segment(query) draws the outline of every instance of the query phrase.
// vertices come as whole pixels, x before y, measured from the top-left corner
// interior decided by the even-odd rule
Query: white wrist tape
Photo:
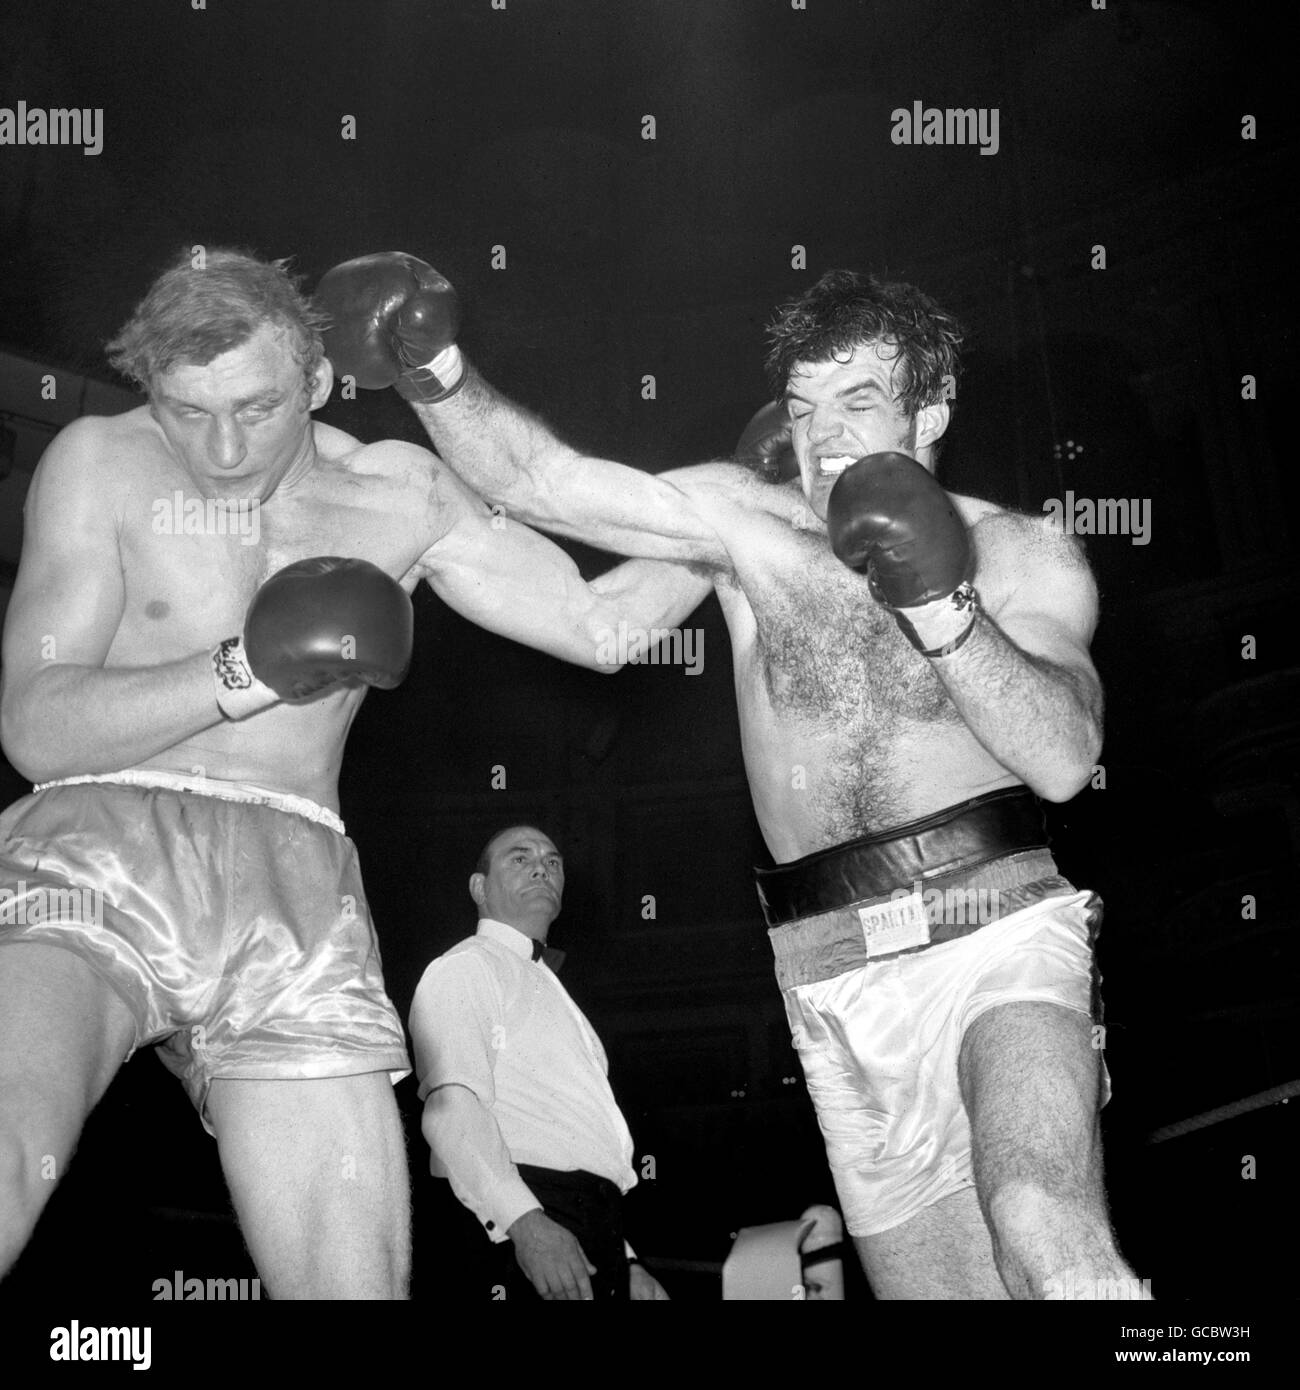
[[[230,720],[243,719],[277,702],[280,698],[275,691],[258,679],[251,671],[241,636],[225,639],[214,649],[212,656],[217,703],[223,715]]]
[[[912,643],[927,657],[945,656],[956,650],[968,637],[979,610],[978,598],[971,584],[963,583],[951,595],[917,606],[893,610],[900,627]]]
[[[442,350],[429,363],[406,370],[395,384],[398,392],[409,400],[427,403],[436,403],[453,395],[464,383],[466,368],[458,346],[453,343]]]

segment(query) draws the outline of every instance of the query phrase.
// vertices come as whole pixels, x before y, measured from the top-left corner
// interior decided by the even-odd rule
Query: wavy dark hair
[[[909,284],[881,281],[872,275],[846,270],[830,270],[799,297],[780,305],[767,330],[770,346],[764,362],[775,398],[784,396],[792,369],[799,362],[823,362],[850,355],[858,346],[874,342],[895,349],[902,360],[898,402],[910,418],[924,407],[954,396],[961,373],[960,348],[965,334],[960,324],[923,293]]]
[[[180,364],[206,365],[219,355],[243,344],[265,323],[277,325],[288,335],[293,358],[303,368],[305,388],[309,396],[324,352],[321,330],[329,320],[300,291],[298,278],[288,274],[288,260],[263,261],[247,251],[227,248],[206,248],[201,258],[186,249],[155,279],[117,336],[106,345],[109,364],[149,393],[157,376]]]

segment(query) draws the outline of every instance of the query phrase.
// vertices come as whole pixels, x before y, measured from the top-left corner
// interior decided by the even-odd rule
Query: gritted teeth
[[[824,474],[840,474],[855,460],[847,456],[823,457],[818,461],[820,471]]]

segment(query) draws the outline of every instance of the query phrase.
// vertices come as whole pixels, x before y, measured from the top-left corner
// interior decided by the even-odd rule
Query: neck
[[[487,914],[483,914],[487,919],[501,922],[532,940],[539,940],[545,943],[550,923],[538,924],[532,924],[527,922],[513,921],[502,918],[494,918]]]
[[[291,491],[297,486],[314,470],[318,460],[313,426],[309,424],[308,431],[298,455],[292,461],[275,487],[272,494]]]

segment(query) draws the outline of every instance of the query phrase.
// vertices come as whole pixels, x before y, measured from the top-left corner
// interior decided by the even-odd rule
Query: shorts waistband
[[[966,936],[1051,897],[1072,895],[1077,889],[1061,875],[1049,850],[1032,850],[980,865],[973,869],[930,877],[893,892],[769,930],[777,979],[782,989],[829,979],[867,964],[917,952]]]
[[[756,886],[767,924],[771,928],[893,894],[939,876],[965,872],[1015,853],[1047,848],[1050,843],[1038,797],[1022,787],[992,792],[881,833],[866,836],[769,869],[755,868]]]
[[[33,792],[41,792],[50,788],[88,784],[119,785],[189,793],[241,804],[266,806],[286,813],[296,814],[346,836],[345,824],[336,813],[309,799],[292,794],[277,792],[244,782],[223,781],[158,770],[126,769],[112,774],[74,776],[34,785]]]

